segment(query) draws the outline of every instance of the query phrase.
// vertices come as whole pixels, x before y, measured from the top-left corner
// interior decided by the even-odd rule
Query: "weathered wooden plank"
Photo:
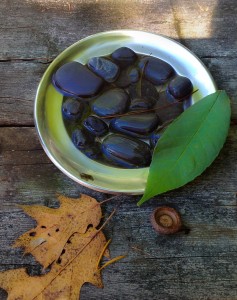
[[[111,29],[128,28],[140,29],[157,33],[165,34],[179,40],[196,53],[207,64],[220,88],[226,89],[232,100],[233,118],[237,119],[237,94],[236,89],[237,71],[233,66],[237,64],[237,57],[235,43],[237,33],[233,25],[236,21],[235,15],[236,7],[234,0],[219,3],[213,0],[208,2],[204,1],[193,2],[180,0],[167,5],[167,1],[127,2],[125,6],[123,1],[104,1],[100,3],[93,1],[73,1],[69,3],[62,1],[53,1],[47,2],[37,1],[27,2],[11,1],[11,5],[6,1],[0,2],[0,11],[8,18],[3,18],[0,27],[0,39],[5,42],[0,44],[1,62],[0,75],[0,101],[1,105],[0,120],[0,125],[33,125],[33,101],[39,81],[47,66],[36,62],[44,63],[50,61],[64,49],[79,39],[86,36],[97,32],[99,28],[103,31],[108,29],[108,23]],[[103,22],[99,22],[99,16],[103,17]]]
[[[215,266],[212,265],[213,261],[208,260],[204,262],[202,258],[196,259],[185,259],[181,260],[173,259],[162,260],[146,259],[146,264],[142,263],[142,259],[136,261],[137,268],[132,268],[129,262],[120,262],[115,265],[110,267],[103,272],[104,289],[99,289],[87,283],[82,289],[80,300],[91,299],[113,299],[117,300],[124,299],[133,299],[137,300],[144,299],[150,299],[154,300],[158,299],[171,300],[204,300],[208,299],[213,300],[219,299],[230,300],[236,299],[236,257],[223,257],[222,261],[215,261]],[[218,280],[218,272],[224,272],[228,274],[226,279]],[[195,278],[190,280],[193,274]],[[176,274],[172,274],[175,270]],[[227,266],[230,266],[229,271]],[[6,299],[1,297],[2,300]]]
[[[108,237],[113,238],[113,242],[111,245],[111,251],[116,255],[123,253],[129,253],[129,259],[131,260],[140,256],[150,259],[186,258],[205,257],[215,257],[219,259],[223,256],[236,256],[237,242],[236,205],[219,207],[215,205],[212,196],[199,201],[198,204],[191,201],[186,201],[182,206],[178,200],[174,202],[161,200],[159,203],[155,202],[144,208],[136,208],[134,199],[123,198],[120,207],[105,231]],[[33,227],[35,223],[28,217],[17,207],[6,210],[1,210],[0,217],[1,223],[6,225],[0,227],[1,250],[0,256],[5,265],[12,264],[35,264],[31,258],[26,257],[22,260],[21,252],[15,249],[10,251],[10,246],[19,235]],[[149,219],[152,210],[158,205],[164,205],[164,204],[172,206],[179,210],[182,215],[183,222],[191,230],[189,234],[183,232],[171,237],[157,235],[151,226]],[[107,217],[117,203],[115,200],[111,204],[103,206],[103,211]],[[50,200],[56,204],[56,197],[52,195]],[[28,201],[29,204],[42,202],[40,201]],[[25,204],[25,201],[20,202]]]
[[[10,125],[14,126],[21,125],[19,126],[34,125],[33,118],[33,108],[36,91],[38,85],[41,77],[48,66],[46,65],[34,62],[2,62],[0,65],[0,103],[1,107],[0,114],[0,126]],[[237,58],[230,58],[207,58],[203,59],[204,63],[206,64],[213,76],[219,88],[226,90],[230,97],[232,102],[232,118],[236,120],[237,118],[237,91],[236,87],[237,77],[236,69],[232,66],[237,65]]]
[[[39,62],[43,63],[50,61],[69,45],[86,36],[100,31],[104,31],[109,29],[132,28],[164,34],[179,40],[197,54],[210,68],[220,88],[226,89],[233,101],[233,118],[237,119],[237,112],[236,103],[237,95],[235,84],[237,77],[237,73],[233,66],[237,64],[237,56],[235,44],[237,33],[233,25],[236,21],[236,6],[234,0],[222,1],[204,1],[192,2],[184,0],[172,1],[170,5],[165,1],[95,1],[52,1],[48,2],[36,1],[21,2],[14,0],[9,1],[3,0],[0,4],[0,9],[2,16],[0,24],[0,40],[4,41],[0,46],[0,61],[2,61],[0,71],[0,101],[1,105],[0,120],[0,125],[33,125],[33,101],[38,83],[47,65],[36,63]]]
[[[157,299],[157,292],[160,299],[214,299],[235,299],[237,288],[236,283],[237,275],[236,270],[237,258],[236,254],[237,244],[236,207],[232,207],[230,212],[228,207],[220,209],[207,202],[205,198],[199,202],[199,209],[191,203],[179,207],[179,202],[173,205],[181,211],[186,210],[182,215],[185,222],[192,221],[188,224],[191,229],[190,235],[181,234],[170,237],[157,235],[152,229],[148,219],[153,207],[158,203],[154,203],[148,208],[135,208],[134,202],[124,199],[117,213],[106,230],[106,235],[113,238],[110,249],[113,256],[123,253],[127,253],[127,257],[122,261],[104,271],[103,275],[105,286],[104,290],[99,290],[89,285],[82,288],[82,299]],[[0,224],[6,224],[0,227],[0,237],[2,244],[0,256],[2,262],[0,270],[25,266],[34,273],[39,269],[32,258],[28,256],[22,257],[22,252],[18,250],[11,250],[9,246],[17,236],[35,224],[19,210],[14,212],[4,212],[0,214]],[[105,209],[107,215],[114,205],[114,204],[110,202]],[[164,205],[163,200],[159,205]],[[225,221],[223,224],[223,216]]]
[[[0,38],[6,42],[0,46],[1,59],[16,58],[37,58],[50,59],[54,57],[71,44],[82,38],[95,33],[112,29],[131,28],[154,32],[158,32],[172,36],[177,37],[176,31],[173,25],[173,18],[171,8],[165,0],[144,2],[140,1],[69,1],[28,1],[20,2],[16,0],[11,0],[9,5],[9,1],[5,0],[0,2],[0,10],[7,18],[2,19],[0,23]]]
[[[44,192],[46,188],[48,197],[54,196],[55,192],[64,192],[70,194],[76,195],[78,190],[82,190],[88,191],[88,189],[84,188],[70,180],[63,174],[52,164],[44,153],[40,146],[36,132],[34,128],[7,128],[0,128],[0,138],[1,146],[0,161],[1,167],[0,171],[1,177],[0,198],[0,202],[3,207],[24,201],[32,201],[32,190],[37,191],[37,197],[36,202],[44,198]],[[227,197],[228,205],[235,205],[236,198],[236,173],[237,159],[236,154],[237,146],[236,139],[237,125],[232,125],[227,141],[219,156],[212,166],[206,170],[204,174],[191,183],[175,192],[169,192],[171,199],[173,194],[180,201],[198,199],[197,204],[201,197],[211,198],[215,199],[215,204],[220,206],[225,204],[225,198]],[[233,195],[234,199],[230,204],[229,201]],[[91,192],[96,196],[97,192]],[[219,192],[222,196],[217,196]],[[163,199],[167,199],[165,194]]]
[[[20,127],[2,127],[0,130],[0,165],[7,165],[11,168],[12,166],[23,165],[27,165],[36,164],[34,165],[42,164],[42,165],[51,163],[45,154],[40,144],[38,136],[34,127],[24,128]]]
[[[89,285],[83,287],[81,299],[156,299],[158,294],[160,299],[184,299],[188,300],[207,299],[234,299],[237,291],[236,257],[237,243],[236,196],[236,138],[237,126],[232,126],[227,142],[219,157],[211,167],[200,177],[190,184],[182,188],[157,197],[138,209],[135,204],[139,197],[118,197],[121,203],[117,213],[105,230],[106,236],[113,239],[110,249],[113,256],[127,253],[127,258],[104,271],[104,278],[105,288],[101,291]],[[35,263],[33,258],[29,256],[22,257],[22,251],[17,249],[11,249],[10,246],[19,235],[32,227],[35,223],[20,210],[14,204],[40,204],[55,207],[57,203],[55,196],[56,192],[76,197],[82,192],[87,193],[101,200],[109,196],[86,189],[68,179],[50,163],[40,147],[36,133],[34,128],[0,128],[1,151],[0,200],[1,205],[0,222],[0,232],[1,248],[0,252],[1,270],[25,266],[34,273],[39,269]],[[170,237],[157,235],[153,230],[149,221],[149,217],[152,211],[157,205],[170,205],[178,209],[182,216],[184,224],[192,230],[187,236],[183,233]],[[119,200],[116,199],[108,203],[102,208],[107,216]],[[0,292],[0,296],[3,300],[4,293]],[[40,157],[34,154],[41,151]]]
[[[16,58],[35,58],[50,59],[74,42],[88,35],[110,29],[137,29],[167,35],[182,41],[200,56],[236,56],[235,43],[237,33],[233,24],[236,24],[236,6],[234,0],[222,1],[212,0],[208,2],[204,0],[194,1],[181,0],[168,2],[164,0],[154,1],[127,1],[123,0],[117,1],[60,1],[21,1],[11,0],[9,6],[9,1],[5,0],[0,3],[0,10],[6,18],[2,18],[0,24],[0,36],[5,42],[0,45],[1,59]]]
[[[236,282],[237,275],[236,270],[237,259],[236,255],[237,239],[236,221],[234,215],[236,209],[232,209],[232,216],[225,218],[229,223],[230,228],[224,227],[226,232],[216,230],[216,221],[222,223],[225,210],[220,210],[218,217],[211,219],[202,215],[203,209],[198,212],[190,207],[190,214],[188,218],[192,219],[194,213],[199,222],[203,220],[209,226],[203,227],[198,224],[189,224],[191,231],[189,235],[182,234],[172,237],[157,236],[151,228],[148,218],[151,210],[144,209],[128,210],[134,205],[126,201],[122,205],[106,230],[106,235],[113,238],[110,249],[113,257],[122,253],[127,253],[127,257],[122,261],[104,271],[103,275],[105,286],[104,290],[99,290],[89,285],[85,286],[82,290],[82,299],[157,299],[157,291],[161,299],[227,299],[235,299],[237,289]],[[22,257],[22,251],[12,250],[8,247],[18,235],[29,228],[34,224],[25,215],[20,212],[13,213],[9,212],[0,215],[1,224],[8,224],[5,229],[1,228],[0,238],[2,242],[0,257],[2,261],[1,270],[26,266],[30,271],[39,269],[35,264],[32,257],[26,256]],[[205,210],[210,213],[213,208],[210,204]],[[194,230],[199,230],[199,236],[195,237]],[[187,220],[187,215],[183,218]],[[228,234],[232,229],[232,234]],[[233,231],[235,226],[235,234]]]
[[[100,290],[90,285],[83,286],[81,299],[134,299],[195,300],[201,299],[220,300],[237,300],[237,274],[236,270],[237,258],[237,229],[236,208],[237,126],[233,124],[226,144],[220,155],[210,168],[194,181],[182,188],[154,198],[140,208],[135,207],[139,197],[120,196],[103,206],[106,216],[120,200],[121,204],[117,212],[105,230],[106,236],[113,239],[111,246],[111,256],[127,253],[127,257],[104,271],[105,290]],[[74,42],[90,34],[112,29],[130,28],[164,34],[179,40],[199,56],[209,68],[219,87],[226,90],[231,97],[233,112],[232,117],[237,119],[237,96],[236,87],[237,73],[234,67],[237,63],[236,41],[237,37],[236,26],[237,7],[234,0],[221,1],[211,0],[207,2],[203,0],[196,1],[180,0],[168,2],[164,0],[138,1],[113,0],[97,1],[93,0],[51,1],[32,0],[26,1],[2,0],[0,4],[0,52],[0,125],[33,126],[33,101],[38,83],[49,61]],[[37,273],[39,267],[31,256],[22,257],[22,251],[18,249],[11,249],[10,246],[19,235],[34,226],[35,222],[23,213],[15,204],[39,204],[53,207],[57,206],[56,191],[76,198],[82,191],[101,200],[109,196],[80,186],[69,179],[50,162],[40,145],[34,128],[1,127],[0,132],[0,236],[1,243],[0,256],[0,270],[25,266],[29,267],[30,273]],[[170,237],[157,235],[152,229],[149,219],[151,212],[158,205],[169,205],[179,209],[185,225],[191,229],[189,234],[182,233]],[[0,290],[0,299],[6,299],[4,292]]]
[[[155,299],[180,300],[219,299],[232,300],[236,299],[236,270],[235,266],[237,262],[236,257],[224,257],[220,260],[208,259],[199,258],[183,259],[170,258],[165,260],[146,259],[144,264],[144,259],[138,259],[133,263],[137,268],[131,267],[131,262],[127,261],[120,262],[115,265],[110,267],[103,272],[104,289],[100,290],[87,283],[82,289],[81,300],[88,299],[148,299],[157,300]],[[219,273],[224,271],[227,279],[219,279]]]
[[[232,114],[232,119],[233,119],[237,120],[237,83],[236,85],[237,79],[237,72],[235,67],[237,64],[237,58],[225,57],[227,58],[203,58],[202,60],[208,68],[210,71],[216,83],[218,88],[221,89],[226,90],[231,100]]]
[[[231,0],[223,1],[219,0],[209,1],[200,1],[177,0],[171,1],[172,5],[176,28],[180,39],[183,43],[200,57],[237,57],[236,48],[236,39],[237,35],[236,28],[236,15],[237,11],[236,2]],[[227,30],[228,27],[231,30]]]
[[[117,214],[111,222],[111,226],[107,230],[107,234],[113,237],[114,253],[131,251],[150,258],[185,257],[228,255],[237,251],[236,186],[236,170],[237,162],[236,151],[237,147],[236,138],[237,126],[232,126],[228,139],[220,155],[210,168],[201,176],[191,183],[182,188],[154,198],[139,209],[135,205],[139,197],[118,196],[122,202]],[[89,190],[73,182],[56,169],[49,161],[43,151],[38,149],[39,145],[34,128],[0,128],[0,140],[4,142],[1,154],[0,193],[1,212],[0,217],[0,224],[6,224],[0,227],[0,237],[2,241],[1,257],[6,264],[12,264],[12,256],[9,256],[9,246],[18,235],[31,227],[34,223],[22,213],[16,204],[37,204],[55,206],[57,202],[55,196],[57,192],[76,197],[82,192],[103,200],[107,195]],[[172,237],[157,236],[152,230],[149,220],[149,216],[155,206],[164,204],[174,206],[181,212],[185,224],[192,230],[188,236],[183,234]],[[105,213],[109,213],[118,201],[116,199],[105,205]],[[16,264],[20,264],[20,256],[13,256]],[[15,145],[12,141],[13,136],[18,136]],[[41,151],[41,156],[34,155],[36,151]],[[162,248],[157,254],[157,248],[161,244]],[[9,151],[10,147],[14,151]],[[17,153],[18,158],[14,157]]]
[[[0,103],[1,107],[0,114],[0,125],[33,125],[33,108],[34,100],[37,88],[41,77],[46,69],[47,65],[34,63],[35,62],[20,62],[16,63],[4,62],[0,62]]]
[[[0,130],[0,150],[3,156],[9,151],[21,151],[21,154],[25,152],[30,151],[42,150],[36,130],[34,127],[2,127]],[[8,162],[6,159],[6,163],[13,162],[16,157],[14,153]],[[1,165],[5,163],[1,162]]]

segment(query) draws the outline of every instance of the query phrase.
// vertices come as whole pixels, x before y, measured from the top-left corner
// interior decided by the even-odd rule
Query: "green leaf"
[[[152,197],[165,192],[182,186],[191,181],[198,176],[212,163],[219,153],[224,143],[228,133],[231,112],[230,105],[230,101],[225,91],[218,91],[207,96],[192,106],[180,115],[165,131],[159,141],[157,146],[154,151],[144,194],[138,203],[140,205]]]

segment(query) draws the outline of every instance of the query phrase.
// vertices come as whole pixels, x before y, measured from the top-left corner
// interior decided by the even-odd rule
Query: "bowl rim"
[[[72,174],[68,170],[63,167],[54,155],[49,149],[46,144],[39,126],[40,121],[38,119],[38,109],[37,100],[39,96],[41,89],[42,84],[44,81],[47,74],[52,67],[52,65],[56,65],[63,55],[78,45],[88,40],[93,39],[100,36],[113,34],[115,35],[122,34],[122,35],[126,34],[130,35],[143,34],[148,35],[155,38],[159,37],[168,40],[189,52],[201,65],[205,70],[211,81],[213,90],[217,90],[216,84],[210,72],[202,61],[192,51],[182,44],[174,39],[162,34],[152,33],[140,30],[125,29],[116,30],[104,31],[93,34],[79,40],[74,43],[59,53],[46,69],[38,85],[34,102],[34,122],[35,128],[39,137],[40,142],[44,151],[49,158],[57,168],[74,181],[88,188],[101,192],[112,194],[120,194],[139,195],[144,193],[144,188],[138,188],[137,190],[127,191],[111,189],[99,186],[90,181],[84,180],[79,178]],[[150,169],[148,167],[142,169]]]

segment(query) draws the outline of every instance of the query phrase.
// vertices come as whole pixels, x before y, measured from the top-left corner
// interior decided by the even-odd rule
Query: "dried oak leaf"
[[[59,195],[58,198],[60,203],[60,207],[56,209],[43,206],[30,206],[24,205],[20,206],[25,212],[37,221],[37,227],[25,233],[16,240],[14,247],[23,247],[26,253],[31,253],[40,264],[45,268],[52,264],[60,255],[66,243],[74,233],[78,233],[82,234],[86,232],[87,228],[91,225],[96,228],[99,225],[102,215],[100,204],[93,198],[83,194],[79,199],[74,199]]]
[[[8,292],[8,300],[53,300],[57,299],[64,300],[78,300],[80,295],[80,289],[85,282],[89,282],[100,288],[103,287],[101,276],[101,270],[98,266],[98,263],[102,256],[106,246],[106,240],[102,232],[92,227],[82,234],[78,233],[73,234],[70,239],[65,245],[59,259],[52,264],[50,272],[42,276],[29,276],[24,268],[13,270],[11,270],[0,273],[0,287],[4,289]]]
[[[24,268],[6,271],[0,273],[0,287],[4,289],[8,292],[8,300],[70,300],[75,300],[79,299],[81,287],[86,282],[92,283],[98,287],[103,287],[101,276],[101,270],[109,264],[124,257],[120,256],[109,261],[99,268],[100,259],[104,256],[110,256],[107,249],[108,243],[104,235],[102,229],[114,212],[110,216],[100,229],[96,229],[100,221],[102,216],[100,204],[94,199],[83,194],[80,199],[72,199],[61,196],[59,198],[61,205],[58,209],[53,209],[42,206],[22,206],[25,212],[37,220],[38,226],[24,234],[16,241],[15,246],[21,246],[34,255],[36,259],[46,267],[50,264],[50,270],[47,274],[39,276],[29,276]]]

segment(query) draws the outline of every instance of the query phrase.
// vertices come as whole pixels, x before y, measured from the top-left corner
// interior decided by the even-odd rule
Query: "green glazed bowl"
[[[88,158],[78,150],[74,146],[71,141],[64,126],[61,111],[63,96],[55,90],[51,83],[51,78],[54,72],[62,65],[70,61],[76,61],[86,64],[89,58],[97,56],[103,56],[108,55],[118,48],[124,46],[131,48],[136,52],[142,54],[150,55],[161,58],[171,64],[179,74],[190,78],[197,92],[193,94],[192,102],[194,103],[207,95],[216,91],[216,86],[212,77],[207,69],[201,61],[189,50],[177,42],[164,36],[139,31],[125,30],[118,30],[95,34],[79,41],[68,48],[59,55],[51,64],[46,71],[41,80],[36,94],[34,111],[35,125],[42,145],[46,153],[53,163],[64,173],[70,178],[83,185],[96,190],[109,193],[142,194],[144,191],[148,174],[149,168],[131,169],[124,169],[108,166],[94,161]]]

